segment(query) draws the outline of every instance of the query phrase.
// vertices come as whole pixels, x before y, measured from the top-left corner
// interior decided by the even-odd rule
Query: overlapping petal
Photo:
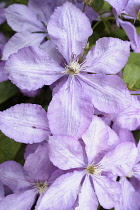
[[[125,9],[125,10],[128,14],[132,16],[136,19],[138,13],[140,9],[140,1],[138,0],[129,0],[127,5]]]
[[[97,73],[114,74],[118,73],[125,65],[127,61],[130,54],[130,43],[126,41],[122,41],[122,40],[115,38],[111,38],[105,37],[100,39],[96,42],[96,46],[91,49],[88,53],[86,57],[86,61],[84,65],[89,67],[84,70],[93,73]]]
[[[60,210],[70,209],[72,207],[76,200],[77,196],[79,192],[80,186],[81,181],[84,174],[84,172],[83,171],[79,172],[80,171],[75,171],[72,173],[68,173],[59,177],[51,186],[47,191],[42,199],[38,208],[38,210],[47,210],[51,209]]]
[[[5,67],[6,72],[9,74],[9,79],[21,89],[34,90],[38,89],[44,86],[45,85],[49,85],[56,81],[58,79],[64,74],[60,73],[65,70],[47,55],[44,51],[36,47],[27,47],[22,49],[21,49],[16,53],[10,56],[10,57],[7,61]]]
[[[38,20],[37,17],[33,11],[29,9],[26,5],[18,4],[14,4],[5,9],[5,15],[8,23],[11,27],[14,30],[18,32],[28,31],[29,32],[45,31],[46,30],[41,22],[41,21]]]
[[[91,181],[88,176],[86,176],[81,188],[81,193],[80,191],[78,198],[79,202],[79,206],[74,210],[83,209],[89,210],[93,209],[97,209],[98,207],[98,200],[93,188],[92,183],[91,185]]]
[[[67,136],[58,135],[56,136],[50,136],[49,139],[49,157],[53,164],[61,169],[65,170],[73,168],[80,168],[85,166],[83,154],[83,150],[78,140],[73,137]]]
[[[107,177],[103,176],[102,176],[100,177],[98,178],[100,179],[94,179],[93,181],[96,195],[97,195],[99,202],[102,207],[106,209],[110,209],[114,207],[117,202],[119,202],[121,189],[120,186],[121,185],[117,182],[112,180]]]
[[[107,2],[111,4],[111,6],[115,8],[118,13],[121,13],[123,11],[127,4],[129,0],[120,0],[122,1],[118,0],[106,0]]]
[[[8,79],[8,74],[4,71],[5,61],[1,61],[0,64],[0,82],[7,81]]]
[[[89,127],[87,131],[82,135],[82,138],[85,143],[86,147],[85,148],[87,155],[88,159],[88,163],[91,164],[93,160],[95,161],[99,154],[102,153],[106,152],[110,149],[111,149],[119,143],[119,140],[117,136],[114,131],[110,129],[110,127],[105,124],[103,120],[95,116],[94,115],[92,122]]]
[[[11,138],[12,138],[16,141],[26,143],[31,143],[40,142],[46,139],[50,133],[50,131],[48,125],[47,113],[46,112],[40,105],[30,104],[20,104],[12,107],[2,112],[0,112],[0,128],[4,134]]]
[[[93,110],[93,106],[90,100],[90,99],[82,89],[82,85],[78,79],[79,78],[69,77],[65,83],[59,91],[59,92],[54,95],[52,100],[48,108],[48,116],[49,124],[52,134],[55,135],[61,134],[62,135],[68,135],[73,136],[77,138],[80,138],[85,131],[86,131],[92,120]]]
[[[0,179],[3,184],[9,187],[12,191],[17,192],[18,192],[29,187],[30,187],[30,183],[26,180],[25,179],[23,170],[22,166],[18,163],[14,161],[7,161],[1,164],[0,165]]]
[[[31,46],[39,46],[41,42],[42,42],[46,35],[47,34],[39,33],[35,33],[23,32],[19,32],[21,33],[17,33],[14,35],[12,37],[7,43],[4,48],[3,53],[2,60],[7,60],[10,55],[17,52],[20,49],[24,47]]]
[[[84,75],[80,74],[79,76],[82,81],[84,82],[84,86],[83,87],[88,95],[91,97],[93,105],[99,110],[104,112],[111,113],[115,113],[119,112],[124,109],[130,106],[132,104],[130,103],[135,103],[135,99],[130,95],[130,93],[127,88],[125,83],[122,80],[122,79],[115,75],[93,74],[88,74]]]
[[[21,209],[19,210],[31,209],[34,203],[36,195],[35,189],[30,189],[32,190],[27,190],[27,191],[16,194],[12,194],[5,197],[0,203],[0,209],[6,210],[8,209],[12,210]]]
[[[115,149],[107,153],[104,157],[100,162],[100,163],[103,167],[105,171],[107,171],[111,172],[115,175],[120,176],[127,176],[132,169],[133,165],[134,166],[136,159],[138,155],[138,151],[134,143],[130,142],[124,142],[120,144],[115,148]]]
[[[57,8],[52,15],[48,24],[48,32],[52,40],[68,63],[70,61],[72,54],[80,55],[83,51],[83,50],[86,45],[88,37],[92,34],[92,30],[90,24],[90,22],[84,13],[79,9],[72,4],[72,3],[67,2],[62,6]]]

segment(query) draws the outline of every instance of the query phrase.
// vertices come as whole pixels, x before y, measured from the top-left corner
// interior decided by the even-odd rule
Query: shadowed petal
[[[85,166],[82,148],[78,140],[73,137],[57,135],[58,136],[50,136],[49,139],[49,155],[50,159],[53,163],[55,165],[61,169],[66,170],[72,168],[80,168]]]
[[[0,82],[7,81],[8,79],[8,74],[4,71],[5,61],[1,61],[0,64]]]
[[[42,42],[46,35],[47,34],[39,33],[35,33],[24,32],[20,33],[15,33],[17,34],[13,35],[11,39],[9,39],[9,40],[5,46],[3,51],[3,55],[2,60],[7,60],[10,55],[17,52],[20,49],[24,47],[31,46],[39,46],[41,42]]]
[[[50,187],[47,191],[42,199],[38,208],[38,210],[51,210],[49,209],[58,210],[65,210],[71,208],[75,202],[78,194],[79,192],[81,180],[82,180],[84,173],[83,171],[75,171],[72,173],[68,173],[59,177]]]
[[[9,209],[10,210],[27,210],[31,209],[32,205],[33,205],[35,200],[36,194],[34,189],[30,189],[32,190],[28,190],[24,192],[17,194],[12,194],[5,197],[0,203],[0,209],[5,210]]]
[[[48,125],[47,114],[45,110],[39,105],[31,104],[20,104],[12,107],[2,112],[0,112],[0,128],[4,134],[11,138],[12,138],[16,141],[26,143],[35,143],[40,142],[46,139],[50,133]]]
[[[45,85],[49,85],[56,81],[58,79],[64,74],[60,73],[65,69],[61,67],[53,60],[42,50],[36,47],[27,47],[22,49],[21,49],[16,53],[10,56],[5,65],[5,69],[6,71],[9,75],[9,79],[21,89],[34,90],[38,89],[44,86]]]
[[[44,31],[45,29],[42,23],[37,19],[36,15],[31,9],[26,6],[22,4],[14,4],[5,9],[5,15],[8,23],[11,27],[14,30],[18,32],[28,31],[29,32]]]
[[[51,131],[53,135],[59,135],[57,134],[74,136],[76,138],[80,138],[82,135],[87,129],[92,119],[93,113],[93,106],[91,102],[89,97],[87,96],[83,90],[79,80],[75,77],[71,78],[69,77],[65,83],[59,91],[59,92],[54,95],[52,100],[48,108],[48,118]]]
[[[135,20],[140,9],[140,1],[138,0],[129,0],[127,5],[125,9],[126,12],[130,15],[134,17]]]
[[[1,182],[0,180],[0,202],[4,197],[4,187],[2,183]]]
[[[89,66],[86,69],[87,72],[97,73],[114,74],[118,73],[125,65],[127,61],[130,54],[130,42],[126,41],[123,41],[117,38],[111,38],[105,37],[100,39],[96,42],[96,46],[91,49],[87,55],[86,58],[85,66]]]
[[[17,192],[18,192],[29,187],[30,187],[30,183],[25,179],[22,166],[18,163],[14,161],[7,161],[1,164],[0,165],[0,179],[3,184],[9,187],[12,191]]]
[[[57,8],[51,17],[49,22],[48,25],[48,31],[50,36],[52,40],[68,63],[69,63],[70,59],[71,59],[72,53],[78,55],[82,53],[84,48],[86,45],[88,37],[92,34],[91,25],[90,27],[90,22],[84,13],[79,9],[71,3],[67,2],[62,6]]]

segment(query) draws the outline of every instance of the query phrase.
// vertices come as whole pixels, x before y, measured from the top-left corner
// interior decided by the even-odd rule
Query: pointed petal
[[[33,204],[34,204],[35,199],[36,195],[35,190],[33,189],[29,190],[28,190],[24,192],[17,194],[12,194],[5,197],[0,203],[0,209],[5,210],[9,209],[12,210],[18,210],[16,209],[24,210],[31,209]]]
[[[82,209],[80,210],[84,209],[89,210],[93,209],[97,209],[98,207],[98,200],[93,188],[93,187],[90,180],[88,176],[86,176],[84,181],[82,185],[81,192],[79,194],[79,206],[74,210]]]
[[[91,97],[93,105],[100,111],[102,111],[108,113],[115,113],[119,112],[125,108],[129,107],[133,102],[134,104],[136,99],[130,95],[130,93],[127,88],[125,83],[122,80],[122,79],[115,75],[93,74],[95,75],[90,74],[82,75],[82,73],[79,77],[85,85],[84,86],[85,92]]]
[[[126,6],[128,2],[128,0],[122,0],[124,1],[116,0],[106,0],[107,2],[111,4],[111,6],[115,8],[117,12],[117,13],[121,13],[122,11],[122,9],[123,11]]]
[[[65,69],[61,67],[53,60],[42,50],[36,47],[27,47],[22,49],[21,49],[16,53],[10,56],[10,57],[7,61],[5,67],[6,72],[9,74],[9,79],[21,89],[34,90],[38,89],[44,86],[45,85],[49,85],[56,81],[58,79],[64,74],[60,73]]]
[[[48,116],[50,128],[53,135],[59,135],[57,134],[74,136],[76,138],[80,138],[82,135],[87,129],[92,119],[93,113],[93,107],[91,102],[89,98],[85,93],[82,88],[79,79],[75,77],[71,78],[70,76],[65,83],[61,88],[58,93],[54,95],[52,100],[48,108]]]
[[[92,33],[90,22],[84,13],[79,9],[71,3],[67,2],[62,6],[57,8],[51,17],[49,22],[48,25],[48,31],[50,36],[52,40],[68,63],[70,61],[72,54],[80,55],[82,53],[85,46],[88,38]]]
[[[27,158],[24,165],[25,177],[31,182],[43,181],[45,180],[47,181],[49,177],[56,168],[50,161],[48,154],[48,145],[47,143],[43,145],[41,145],[39,146],[35,152],[35,153],[30,154]]]
[[[114,131],[110,129],[110,127],[105,124],[102,119],[95,116],[94,115],[92,122],[89,127],[87,131],[83,134],[82,138],[86,146],[87,147],[85,147],[88,159],[88,163],[91,164],[91,162],[97,158],[100,153],[102,153],[106,152],[117,145],[119,142],[119,140],[117,136]]]
[[[7,81],[8,79],[8,74],[4,71],[5,61],[1,61],[0,64],[0,82]]]
[[[130,142],[124,142],[120,144],[115,148],[115,149],[107,153],[104,157],[100,162],[100,163],[103,167],[105,171],[107,171],[111,172],[115,175],[120,176],[125,176],[131,171],[133,166],[134,166],[136,159],[138,155],[138,152],[136,147],[134,143]]]
[[[140,163],[139,163],[135,164],[135,166],[133,168],[134,175],[140,182]]]
[[[18,190],[18,192],[29,187],[30,185],[30,183],[25,179],[23,170],[22,166],[18,163],[14,161],[7,161],[0,164],[0,179],[3,184],[9,187],[12,191],[17,192]]]
[[[120,188],[120,184],[119,183],[108,178],[104,176],[101,176],[98,180],[97,178],[93,180],[95,191],[96,194],[98,198],[99,202],[102,207],[106,209],[110,209],[114,207],[117,201],[118,202],[119,202],[121,190]]]
[[[3,51],[3,55],[2,60],[7,60],[10,55],[17,52],[20,49],[24,47],[31,46],[39,46],[41,42],[42,42],[46,35],[47,34],[39,33],[35,33],[23,32],[21,33],[17,33],[12,36],[13,37],[9,39],[9,40],[5,46]]]
[[[45,29],[42,23],[38,20],[36,15],[31,9],[26,6],[22,4],[13,4],[6,8],[5,11],[5,15],[8,23],[11,27],[14,30],[18,32],[28,31],[28,32],[45,31]]]
[[[0,202],[4,197],[4,187],[2,183],[0,181]]]
[[[68,173],[59,177],[50,187],[47,191],[42,199],[38,208],[38,210],[48,210],[50,209],[61,210],[59,209],[63,210],[71,208],[75,202],[78,194],[79,192],[81,180],[82,180],[84,173],[83,171],[75,171],[72,173]]]
[[[35,143],[40,142],[46,139],[50,133],[48,125],[47,114],[45,110],[39,105],[33,104],[18,104],[0,113],[0,128],[4,134],[11,138],[12,138],[16,141],[26,143]]]
[[[115,73],[117,73],[124,67],[127,62],[128,58],[130,54],[130,42],[126,41],[123,41],[117,38],[111,38],[105,37],[100,39],[96,42],[96,46],[92,48],[89,52],[86,57],[86,61],[85,66],[89,66],[86,69],[86,71],[94,73],[117,74]]]
[[[78,140],[73,137],[67,136],[63,136],[59,135],[57,136],[50,136],[49,139],[49,157],[53,164],[61,169],[66,170],[72,168],[80,168],[85,166],[84,160],[82,147],[79,142]]]

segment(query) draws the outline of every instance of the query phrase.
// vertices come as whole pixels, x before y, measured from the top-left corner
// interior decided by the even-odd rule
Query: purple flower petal
[[[80,168],[85,166],[84,160],[82,147],[79,142],[78,140],[73,137],[67,136],[63,136],[59,135],[57,136],[50,136],[49,139],[49,157],[53,164],[61,169],[66,170],[72,168]]]
[[[46,35],[42,33],[35,33],[24,32],[20,33],[15,33],[17,34],[13,35],[11,39],[9,39],[9,40],[5,46],[3,51],[3,55],[2,59],[5,60],[7,60],[10,55],[17,52],[20,49],[24,47],[31,46],[39,46],[41,42],[42,42]]]
[[[4,197],[4,187],[2,183],[0,181],[0,202]]]
[[[28,190],[24,192],[22,192],[18,194],[12,194],[5,197],[0,203],[0,209],[5,210],[9,209],[12,210],[20,210],[18,209],[23,210],[27,209],[30,210],[33,205],[35,200],[36,194],[34,189],[30,189],[32,190]]]
[[[124,142],[120,144],[115,148],[115,149],[107,153],[104,157],[100,162],[100,163],[103,167],[105,171],[107,171],[111,172],[115,175],[120,176],[127,176],[130,171],[131,171],[133,166],[134,166],[136,159],[138,155],[138,152],[136,147],[134,143],[130,142]]]
[[[14,30],[18,32],[21,32],[26,31],[31,32],[44,31],[45,29],[42,23],[37,19],[36,15],[31,9],[24,5],[20,4],[14,4],[5,9],[5,15],[8,23],[12,28]]]
[[[4,24],[3,23],[6,19],[4,13],[4,8],[6,5],[6,3],[5,2],[1,2],[0,5],[0,24]]]
[[[90,22],[84,13],[79,9],[72,4],[68,2],[67,2],[62,6],[57,8],[51,17],[49,22],[48,25],[48,31],[50,36],[52,40],[68,63],[70,61],[72,54],[80,55],[83,51],[83,50],[86,45],[88,37],[92,34],[91,25],[90,27]]]
[[[134,17],[135,20],[140,9],[140,1],[138,0],[129,0],[127,5],[125,9],[126,12],[130,15]]]
[[[118,202],[120,198],[120,191],[121,193],[120,185],[119,183],[108,178],[104,176],[100,176],[98,180],[97,178],[93,180],[95,191],[96,194],[98,198],[99,202],[102,207],[106,209],[110,209],[114,207],[117,201]]]
[[[0,113],[0,128],[4,134],[11,138],[12,138],[16,141],[26,143],[35,143],[40,142],[46,139],[50,133],[48,125],[47,114],[45,110],[39,105],[31,104],[18,104]]]
[[[0,64],[0,82],[7,81],[8,79],[8,74],[4,71],[5,61],[1,61]]]
[[[135,164],[135,166],[133,168],[133,172],[135,177],[140,181],[140,163],[139,163]]]
[[[30,183],[26,180],[25,179],[22,166],[18,163],[14,161],[7,161],[1,164],[0,165],[0,179],[3,184],[9,187],[12,191],[17,192],[18,192],[29,187],[30,187]]]
[[[92,183],[91,185],[91,181],[88,176],[86,176],[81,188],[81,192],[79,194],[79,206],[75,209],[82,209],[80,210],[84,209],[89,210],[93,209],[97,209],[98,207],[98,200],[93,188]]]
[[[44,86],[45,85],[49,85],[56,81],[58,79],[64,74],[60,73],[65,70],[63,68],[53,60],[42,50],[36,47],[27,47],[22,49],[21,49],[16,53],[10,56],[10,57],[7,61],[5,67],[6,73],[7,71],[9,75],[9,79],[21,89],[34,90],[38,89]]]
[[[97,158],[100,152],[104,152],[103,153],[109,149],[114,147],[115,146],[119,143],[119,140],[117,136],[114,131],[110,129],[110,127],[105,124],[101,119],[95,116],[94,116],[91,124],[87,131],[83,134],[82,138],[85,143],[86,147],[85,148],[87,155],[88,159],[88,163],[91,164],[92,161],[96,158]]]
[[[83,177],[84,173],[83,171],[75,171],[72,173],[68,173],[59,177],[50,187],[47,191],[42,199],[38,208],[38,210],[50,209],[61,210],[69,209],[72,207],[76,200],[77,196],[79,192],[80,187],[80,183]]]
[[[31,182],[37,182],[39,180],[40,182],[48,179],[54,170],[56,170],[56,168],[50,161],[48,154],[48,144],[46,143],[47,144],[41,145],[39,146],[35,152],[35,153],[30,154],[27,158],[24,165],[24,170],[26,179],[30,181]]]
[[[107,2],[111,4],[111,6],[115,8],[118,13],[121,13],[122,11],[122,9],[123,11],[126,6],[129,0],[120,0],[122,1],[118,0],[106,0]]]
[[[140,194],[137,193],[130,182],[124,177],[120,179],[121,189],[120,204],[114,209],[119,210],[121,209],[122,210],[130,209],[131,210],[131,209],[138,210],[140,209]]]
[[[82,88],[80,82],[77,78],[73,78],[69,77],[58,93],[54,95],[52,100],[48,108],[48,118],[51,131],[53,135],[59,135],[57,134],[64,135],[68,135],[73,136],[76,138],[80,138],[82,135],[87,129],[92,119],[93,111],[93,107],[91,102],[89,98],[85,93]]]
[[[127,88],[125,83],[122,80],[122,79],[115,75],[93,74],[94,75],[90,74],[82,75],[83,74],[79,75],[80,79],[84,82],[84,86],[85,91],[89,96],[92,100],[92,102],[95,107],[96,108],[101,111],[109,113],[115,113],[119,112],[125,108],[129,107],[131,105],[132,101],[135,102],[134,98],[130,95],[130,93]]]
[[[122,41],[122,40],[115,38],[111,38],[105,37],[100,39],[96,42],[96,46],[91,49],[87,55],[86,58],[85,66],[89,66],[88,67],[86,70],[86,71],[94,73],[117,74],[115,73],[117,73],[124,67],[127,61],[130,54],[130,43],[126,41]]]

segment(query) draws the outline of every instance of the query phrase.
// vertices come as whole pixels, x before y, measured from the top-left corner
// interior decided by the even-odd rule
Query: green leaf
[[[21,146],[21,144],[7,137],[1,132],[0,133],[0,163],[1,163],[8,160],[14,160],[15,157],[17,153]]]
[[[91,5],[94,10],[98,12],[102,9],[104,4],[104,0],[93,0],[91,4]]]
[[[106,10],[110,10],[111,7],[109,3],[105,1],[104,2],[103,9]]]
[[[139,66],[135,64],[127,64],[124,69],[123,74],[123,79],[124,81],[127,85],[129,90],[135,90],[133,91],[140,89],[140,66]]]
[[[137,53],[131,52],[128,60],[127,64],[134,64],[140,66],[140,53]]]
[[[0,83],[0,104],[4,102],[12,97],[19,92],[18,88],[9,81],[5,81],[5,82]]]

